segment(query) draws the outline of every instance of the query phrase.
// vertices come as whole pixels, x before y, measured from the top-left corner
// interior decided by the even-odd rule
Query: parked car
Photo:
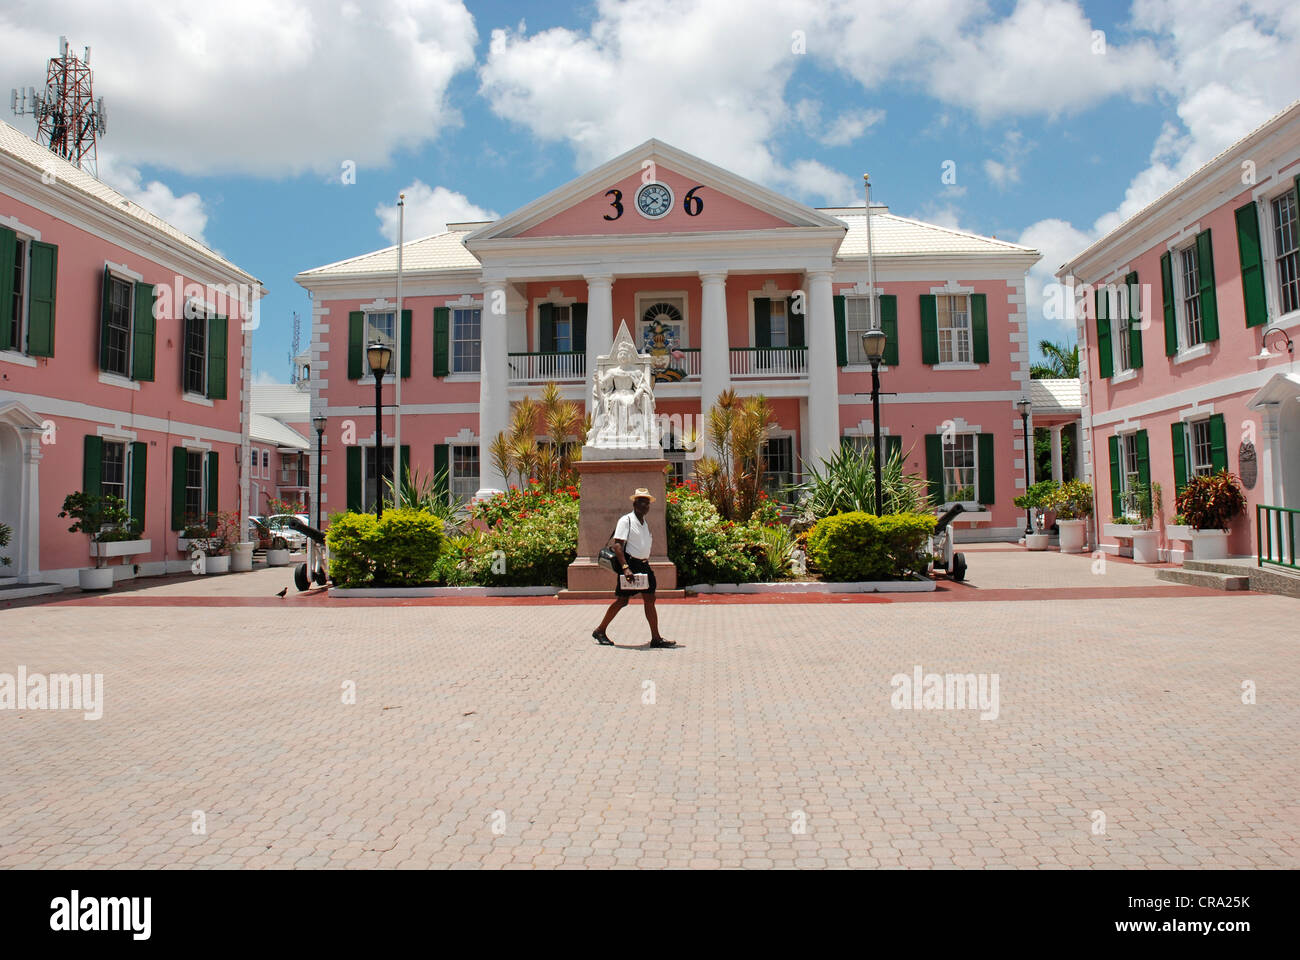
[[[295,515],[282,514],[269,516],[265,522],[273,537],[282,538],[291,550],[298,552],[306,549],[307,539],[305,535],[291,526],[288,522]]]

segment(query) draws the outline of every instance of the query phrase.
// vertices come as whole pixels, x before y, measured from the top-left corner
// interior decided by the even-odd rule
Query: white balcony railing
[[[807,378],[807,347],[775,347],[771,348],[733,347],[730,351],[730,373],[732,377],[768,378],[772,377]]]
[[[585,379],[585,352],[548,352],[546,353],[508,353],[509,383],[516,383],[581,381]]]

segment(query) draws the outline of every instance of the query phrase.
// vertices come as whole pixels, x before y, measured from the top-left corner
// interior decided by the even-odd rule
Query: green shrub
[[[934,532],[935,518],[929,514],[903,513],[878,517],[860,511],[830,516],[818,522],[808,537],[810,555],[825,580],[847,582],[897,579],[924,569],[928,561],[927,538]]]
[[[475,558],[474,568],[479,581],[487,585],[535,586],[547,585],[564,586],[567,582],[567,568],[576,559],[578,532],[578,501],[567,496],[539,498],[545,501],[515,517],[503,519],[485,536],[481,553]]]
[[[682,584],[753,582],[762,579],[756,557],[765,555],[765,549],[756,532],[758,525],[743,525],[724,520],[704,494],[689,486],[679,486],[667,492],[665,507],[669,559],[676,565],[678,582]]]
[[[435,568],[444,540],[442,520],[430,513],[408,508],[387,510],[380,520],[367,513],[345,513],[332,516],[327,537],[330,554],[330,574],[335,583],[344,586],[400,587],[425,585],[434,582]]]

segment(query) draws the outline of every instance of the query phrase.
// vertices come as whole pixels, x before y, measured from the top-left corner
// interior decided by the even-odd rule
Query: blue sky
[[[1037,310],[1042,286],[1060,263],[1300,95],[1300,16],[1294,3],[1143,0],[1131,4],[1050,0],[751,0],[744,5],[710,0],[625,0],[566,6],[448,0],[289,0],[184,6],[124,0],[113,7],[77,0],[11,5],[0,6],[0,87],[37,85],[62,33],[77,50],[91,44],[96,92],[107,100],[111,125],[100,149],[100,177],[257,275],[269,289],[253,344],[255,377],[286,381],[293,311],[302,314],[304,346],[309,339],[310,301],[292,279],[296,272],[387,245],[380,208],[408,191],[408,238],[437,231],[446,222],[510,211],[652,135],[814,205],[861,201],[860,174],[871,171],[875,198],[899,213],[1033,245],[1045,253],[1030,282],[1031,339],[1068,339],[1072,333]],[[341,183],[343,162],[357,162],[356,184]],[[956,184],[941,180],[945,162],[955,164]],[[30,121],[9,119],[31,134]]]

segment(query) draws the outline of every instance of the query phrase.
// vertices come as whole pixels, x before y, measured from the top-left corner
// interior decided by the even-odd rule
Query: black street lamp
[[[872,377],[873,435],[873,451],[875,482],[876,515],[880,517],[883,513],[880,407],[879,403],[880,383],[878,369],[886,347],[887,335],[880,328],[868,329],[862,336],[863,351],[871,365]]]
[[[317,450],[317,462],[315,504],[316,529],[321,530],[321,490],[323,434],[328,419],[322,414],[313,418],[313,423],[318,437]]]
[[[1030,462],[1033,452],[1029,437],[1028,422],[1032,404],[1028,396],[1022,396],[1016,403],[1022,419],[1022,429],[1024,441],[1025,459],[1025,478],[1026,492],[1028,492],[1030,471]],[[1026,536],[1033,535],[1033,528],[1031,514],[1031,508],[1026,506]]]
[[[382,449],[382,405],[381,394],[383,378],[388,369],[392,353],[391,348],[376,339],[367,346],[367,357],[370,368],[375,380],[375,392],[376,442],[375,457],[376,496],[375,505],[377,518],[382,518],[383,507],[381,490],[382,466],[380,453]]]

